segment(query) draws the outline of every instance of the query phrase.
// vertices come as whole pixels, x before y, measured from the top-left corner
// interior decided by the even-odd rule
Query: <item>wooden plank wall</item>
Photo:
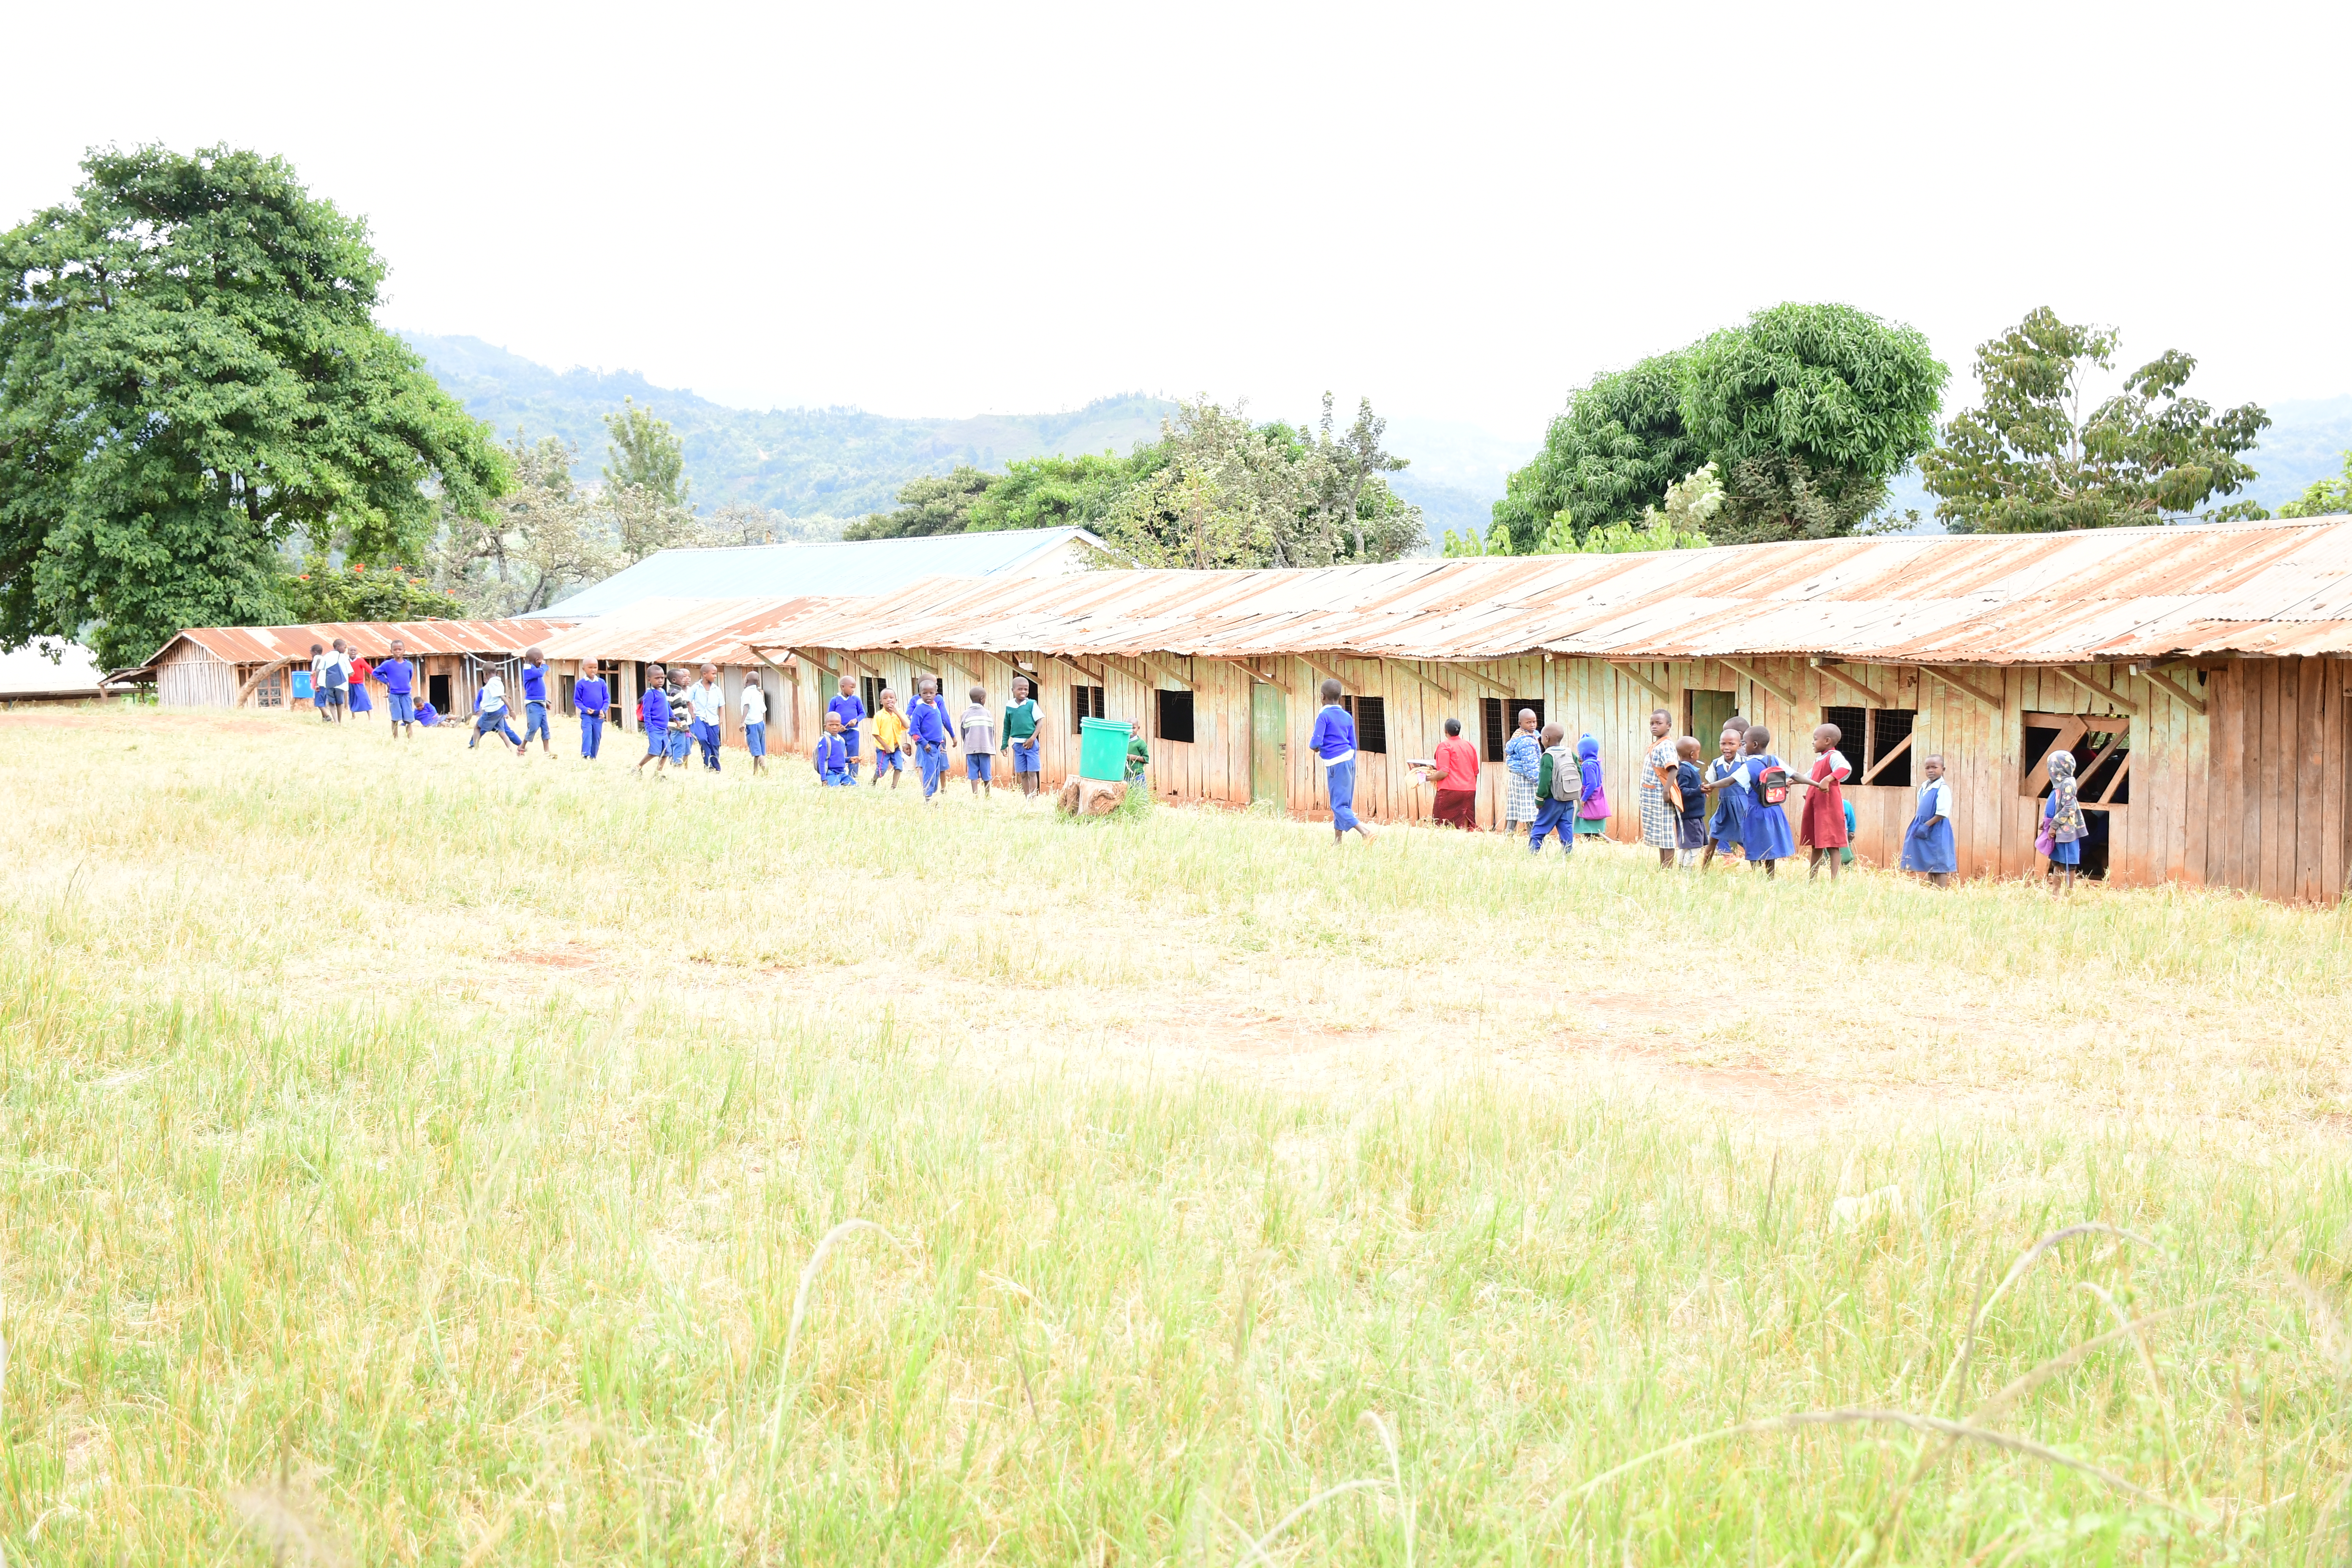
[[[1357,809],[1372,821],[1426,819],[1432,798],[1404,764],[1432,754],[1449,715],[1482,750],[1481,699],[1541,695],[1549,719],[1599,740],[1613,812],[1609,837],[1638,842],[1638,779],[1651,710],[1665,705],[1680,728],[1685,690],[1729,691],[1739,711],[1774,730],[1776,752],[1798,769],[1810,768],[1810,733],[1826,707],[1873,706],[1914,710],[1914,785],[1853,787],[1858,857],[1873,864],[1894,865],[1915,809],[1923,758],[1944,754],[1955,790],[1960,875],[2028,877],[2041,871],[2032,846],[2041,804],[2019,793],[2024,713],[2116,714],[2114,707],[2049,669],[1972,667],[1950,673],[2001,703],[1998,711],[1916,668],[1842,664],[1837,670],[1876,694],[1873,704],[1802,659],[1739,660],[1793,702],[1723,660],[1650,662],[1635,668],[1673,696],[1666,703],[1607,662],[1564,658],[1421,664],[1316,655],[1256,661],[1286,690],[1287,812],[1303,819],[1328,820],[1320,771],[1306,747],[1324,670],[1339,674],[1353,695],[1382,698],[1389,738],[1386,754],[1360,757]],[[2352,772],[2351,660],[2242,660],[2206,670],[2168,666],[2167,674],[2208,705],[2203,717],[2121,666],[2086,671],[2130,703],[2131,802],[2110,811],[2110,878],[2118,884],[2221,883],[2281,900],[2332,900],[2344,896],[2352,835],[2346,781]],[[1050,788],[1076,769],[1070,689],[1080,682],[1106,687],[1106,716],[1154,728],[1153,691],[1192,686],[1197,739],[1189,743],[1153,741],[1152,788],[1160,797],[1238,806],[1249,804],[1251,673],[1238,662],[1219,659],[1087,658],[1082,664],[1029,654],[1045,725],[1042,765]],[[880,675],[906,695],[919,672],[945,676],[953,710],[976,677],[996,710],[1006,700],[1013,666],[993,656],[942,650],[851,655],[818,650],[846,673]],[[793,735],[771,740],[800,750],[820,729],[830,684],[807,668],[772,693],[776,710],[793,711]],[[1498,826],[1506,787],[1502,766],[1484,765],[1477,820]]]
[[[236,702],[237,689],[249,671],[226,662],[190,641],[185,642],[157,668],[156,686],[158,705],[167,708],[230,707]]]

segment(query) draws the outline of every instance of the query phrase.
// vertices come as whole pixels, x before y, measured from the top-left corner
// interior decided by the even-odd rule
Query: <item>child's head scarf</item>
[[[2084,834],[2084,817],[2080,807],[2076,777],[2077,760],[2071,751],[2058,750],[2052,754],[2049,766],[2054,805],[2052,819],[2054,841],[2064,843],[2078,841]]]
[[[1588,795],[1601,787],[1602,780],[1602,772],[1599,758],[1599,746],[1596,739],[1588,733],[1580,737],[1577,749],[1580,785],[1584,794]]]

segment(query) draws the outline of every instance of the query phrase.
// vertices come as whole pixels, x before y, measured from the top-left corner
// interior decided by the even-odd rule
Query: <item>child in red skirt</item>
[[[1798,842],[1810,849],[1809,880],[1818,875],[1825,863],[1832,880],[1838,877],[1843,851],[1849,840],[1841,784],[1853,774],[1851,765],[1837,749],[1843,735],[1836,726],[1825,723],[1816,727],[1811,737],[1817,758],[1807,784],[1811,785],[1801,816]]]

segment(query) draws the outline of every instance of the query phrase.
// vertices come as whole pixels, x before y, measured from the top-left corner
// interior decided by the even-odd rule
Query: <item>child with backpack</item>
[[[1744,737],[1744,757],[1734,784],[1744,791],[1741,827],[1744,856],[1751,866],[1761,864],[1768,879],[1776,874],[1777,860],[1794,855],[1793,832],[1784,807],[1793,784],[1782,762],[1770,751],[1771,738],[1769,728],[1753,724]]]
[[[1576,760],[1565,742],[1563,728],[1555,723],[1546,725],[1540,734],[1543,749],[1538,758],[1537,804],[1530,831],[1529,853],[1539,856],[1546,837],[1557,833],[1565,855],[1575,850],[1573,818],[1581,793],[1581,777]]]

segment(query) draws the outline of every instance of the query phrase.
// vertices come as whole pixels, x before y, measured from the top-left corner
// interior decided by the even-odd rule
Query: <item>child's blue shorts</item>
[[[874,759],[874,765],[877,775],[886,771],[904,771],[904,754],[897,749],[877,751]]]
[[[968,777],[974,780],[988,781],[992,779],[992,766],[994,756],[989,753],[968,753],[966,758]]]
[[[747,750],[751,757],[762,757],[766,754],[765,741],[765,722],[745,724],[744,730]]]
[[[647,750],[646,754],[649,757],[664,756],[667,749],[667,732],[666,728],[646,730]]]
[[[694,740],[689,730],[671,730],[668,733],[668,755],[670,760],[684,762],[689,754]]]
[[[1040,772],[1039,747],[1034,742],[1025,743],[1016,742],[1012,748],[1012,759],[1016,773]]]

